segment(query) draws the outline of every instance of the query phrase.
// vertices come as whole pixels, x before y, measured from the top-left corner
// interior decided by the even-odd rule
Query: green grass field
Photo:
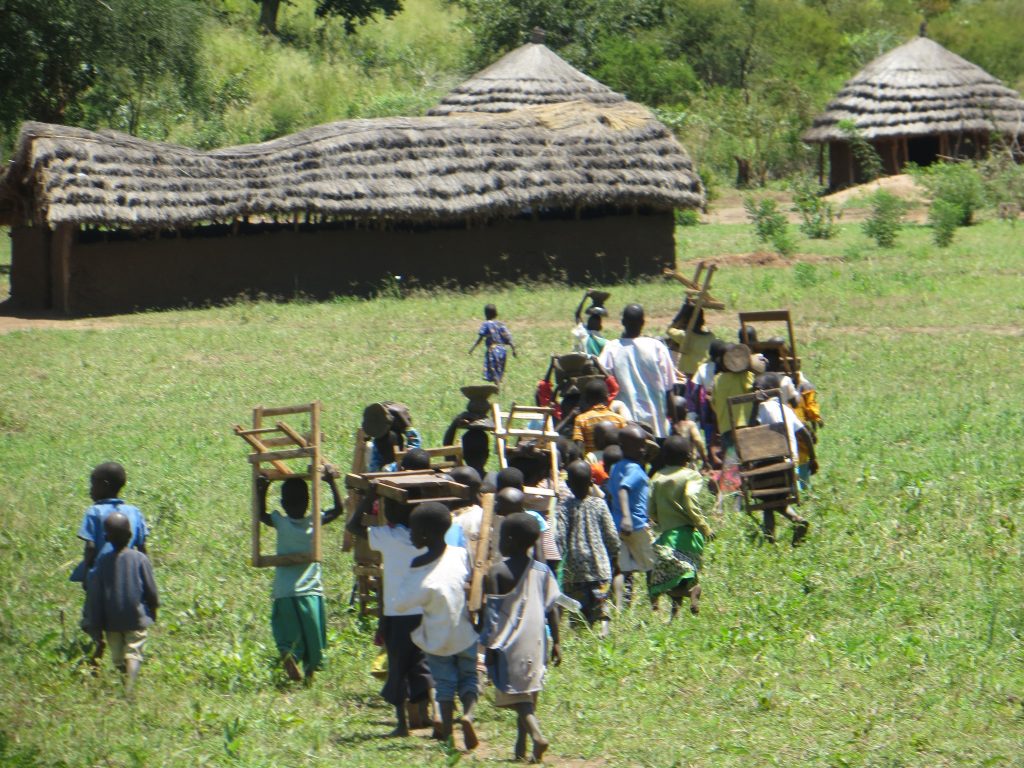
[[[802,241],[794,264],[753,268],[724,257],[714,283],[731,310],[712,314],[709,323],[722,337],[733,337],[736,310],[792,307],[807,375],[817,384],[827,425],[819,447],[823,468],[803,509],[814,525],[804,548],[762,546],[751,521],[735,511],[712,521],[720,533],[706,557],[704,611],[668,626],[642,605],[616,620],[610,640],[567,631],[563,665],[550,673],[539,714],[552,742],[549,764],[580,766],[1015,766],[1024,756],[1024,528],[1022,524],[1024,288],[1019,229],[990,221],[960,232],[951,249],[933,249],[925,228],[909,227],[892,251],[877,250],[850,224],[831,242]],[[0,335],[0,449],[6,474],[0,490],[0,660],[8,681],[0,691],[0,764],[17,766],[349,766],[450,765],[457,760],[423,737],[385,741],[391,715],[371,678],[372,630],[346,610],[351,581],[339,527],[325,529],[330,646],[327,669],[309,690],[287,684],[276,667],[269,625],[270,572],[248,568],[248,463],[230,425],[247,420],[251,406],[323,400],[329,456],[347,467],[360,409],[377,398],[407,401],[430,444],[464,403],[457,387],[479,377],[480,355],[467,356],[484,300],[495,301],[522,351],[510,364],[506,400],[528,401],[551,352],[566,350],[578,290],[542,285],[466,295],[442,294],[317,304],[242,303],[221,308],[158,313]],[[111,671],[92,679],[83,664],[83,636],[76,629],[82,592],[66,578],[81,552],[74,534],[87,503],[90,467],[109,458],[125,463],[130,477],[124,496],[141,507],[154,530],[150,545],[164,602],[134,705],[127,704]],[[680,261],[753,251],[749,227],[721,225],[679,229]],[[681,297],[668,281],[613,287],[613,308],[635,299],[645,304],[654,332],[672,316]],[[485,745],[462,763],[498,764],[511,758],[513,715],[483,705],[479,729]]]

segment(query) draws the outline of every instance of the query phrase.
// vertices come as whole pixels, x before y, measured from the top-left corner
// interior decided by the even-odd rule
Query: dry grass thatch
[[[26,122],[15,155],[0,183],[0,219],[145,228],[173,228],[249,218],[290,221],[309,214],[316,218],[422,222],[507,217],[538,209],[572,209],[599,206],[673,208],[703,205],[703,189],[687,154],[668,130],[645,107],[629,102],[607,107],[575,102],[497,115],[478,114],[441,117],[360,119],[328,124],[268,142],[203,152],[183,147],[140,140],[129,135]]]
[[[806,141],[820,143],[845,140],[849,137],[839,126],[840,121],[852,121],[864,138],[871,140],[948,133],[999,133],[1010,136],[1024,135],[1024,103],[1017,93],[980,68],[925,37],[919,37],[875,59],[853,78],[847,82],[802,138]]]
[[[581,100],[601,105],[617,104],[625,101],[625,97],[573,67],[541,43],[528,43],[514,50],[454,89],[435,107],[428,112],[432,115],[445,115],[458,112],[510,112],[526,106]]]

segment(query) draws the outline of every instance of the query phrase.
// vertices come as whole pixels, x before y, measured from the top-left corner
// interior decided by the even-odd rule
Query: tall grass
[[[1015,233],[1008,225],[987,222],[968,229],[946,250],[932,248],[925,227],[907,227],[897,249],[878,249],[853,225],[842,225],[836,239],[799,244],[815,269],[730,267],[727,254],[749,248],[747,226],[689,227],[678,231],[682,260],[722,257],[714,288],[731,310],[708,314],[712,330],[731,339],[737,309],[792,308],[807,374],[818,387],[826,420],[819,448],[823,466],[803,510],[814,526],[803,549],[763,546],[748,518],[730,509],[712,521],[721,536],[710,546],[704,576],[706,603],[700,617],[666,625],[642,603],[615,621],[609,640],[567,631],[563,666],[551,671],[539,714],[552,740],[551,764],[616,765],[1013,766],[1022,752],[1024,613],[1021,605],[1023,424],[1019,418],[1024,288]],[[328,666],[312,689],[290,686],[276,668],[268,623],[270,573],[246,566],[248,497],[245,448],[229,431],[255,405],[324,400],[328,455],[346,465],[361,406],[378,398],[402,398],[431,444],[464,402],[457,387],[479,377],[480,356],[467,356],[484,301],[494,301],[516,338],[521,357],[510,361],[504,401],[527,402],[551,352],[567,349],[577,290],[540,286],[470,294],[441,294],[317,304],[240,303],[224,308],[144,314],[95,328],[21,332],[0,336],[0,449],[6,472],[0,491],[0,660],[9,680],[0,691],[0,755],[8,764],[90,766],[444,765],[450,758],[423,737],[384,741],[390,715],[370,674],[373,628],[347,611],[350,559],[340,551],[341,528],[325,528],[329,638]],[[65,579],[81,550],[73,535],[87,501],[87,473],[93,464],[110,459],[124,461],[130,477],[124,496],[142,507],[153,528],[151,550],[165,602],[134,705],[125,704],[112,672],[88,676],[76,623],[82,593]],[[654,332],[674,314],[681,296],[673,284],[658,282],[613,287],[612,306],[642,301]],[[508,714],[483,705],[480,728],[486,747],[471,762],[498,763],[510,756],[515,724]]]

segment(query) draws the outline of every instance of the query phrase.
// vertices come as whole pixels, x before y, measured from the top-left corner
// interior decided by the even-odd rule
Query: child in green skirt
[[[273,589],[272,631],[286,673],[292,681],[302,679],[296,662],[301,660],[306,684],[311,683],[315,671],[321,667],[326,641],[325,615],[320,562],[276,566]],[[313,518],[306,514],[309,502],[309,492],[305,479],[289,478],[282,481],[280,501],[285,513],[266,513],[266,498],[271,481],[261,476],[258,486],[261,522],[277,531],[277,555],[307,554],[312,551]],[[343,510],[334,468],[325,466],[323,477],[330,487],[334,506],[322,514],[321,525],[326,525],[339,517]]]

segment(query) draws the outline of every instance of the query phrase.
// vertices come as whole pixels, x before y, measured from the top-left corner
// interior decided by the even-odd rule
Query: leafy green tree
[[[378,13],[382,13],[389,19],[402,10],[401,0],[316,0],[315,15],[320,18],[337,17],[343,20],[345,31],[350,34],[354,33],[358,25],[366,23]],[[277,19],[281,0],[252,0],[260,5],[259,29],[266,34],[277,35]]]
[[[699,89],[699,83],[688,61],[668,58],[661,40],[653,33],[641,33],[636,36],[617,36],[604,39],[597,47],[596,58],[600,62],[593,75],[614,89],[625,94],[632,100],[651,105],[678,104],[686,103],[691,95]]]

